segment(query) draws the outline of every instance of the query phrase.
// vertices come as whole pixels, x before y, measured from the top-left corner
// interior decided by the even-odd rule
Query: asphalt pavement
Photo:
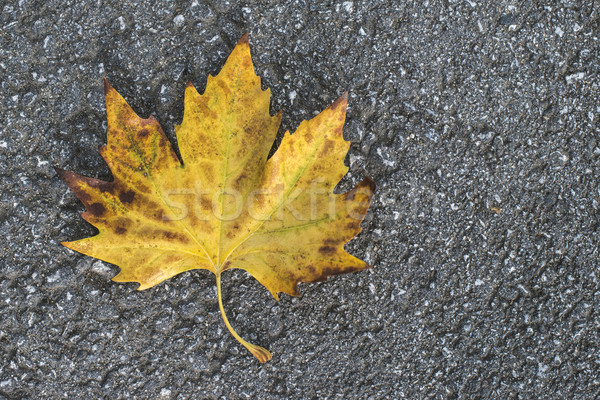
[[[596,1],[340,1],[113,1],[3,0],[0,9],[0,399],[543,399],[592,399],[600,397],[599,231],[600,215],[600,3]],[[272,112],[283,111],[281,136],[349,91],[348,117],[344,135],[352,144],[346,162],[350,169],[338,188],[346,191],[368,174],[379,186],[361,234],[347,245],[347,251],[372,264],[373,269],[301,286],[302,297],[281,296],[279,303],[247,273],[234,270],[223,275],[225,305],[231,322],[245,339],[270,349],[274,360],[261,365],[228,333],[219,315],[214,276],[201,269],[183,273],[147,291],[135,291],[136,285],[111,282],[119,268],[65,249],[58,243],[94,235],[95,229],[79,217],[84,208],[54,172],[54,166],[109,181],[112,175],[96,149],[106,143],[106,122],[102,80],[105,76],[142,117],[154,115],[175,145],[174,125],[182,121],[184,88],[189,79],[201,91],[209,74],[216,74],[239,38],[248,31],[256,71],[272,92]]]

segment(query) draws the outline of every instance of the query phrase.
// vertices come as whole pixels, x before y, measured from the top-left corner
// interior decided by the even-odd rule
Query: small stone
[[[173,20],[175,26],[179,28],[183,26],[184,24],[185,19],[183,15],[177,15]]]

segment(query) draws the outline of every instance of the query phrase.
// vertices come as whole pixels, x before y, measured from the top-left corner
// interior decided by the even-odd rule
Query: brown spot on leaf
[[[177,232],[167,231],[161,230],[163,231],[158,231],[158,234],[163,236],[164,237],[169,240],[182,242],[186,243],[189,242],[189,238],[185,234]]]
[[[236,178],[234,186],[238,189],[238,190],[242,188],[247,178],[247,174],[244,172]]]
[[[228,87],[227,83],[220,79],[218,79],[217,82],[218,86],[220,87],[223,92],[225,96],[229,96],[231,92],[230,88]]]
[[[212,212],[212,203],[211,199],[209,199],[207,195],[203,195],[200,199],[199,202],[200,200],[201,211],[202,209],[203,213],[207,213]]]
[[[227,232],[227,237],[231,239],[235,237],[238,233],[240,229],[240,227],[238,223],[236,223],[232,228],[232,229]]]
[[[88,186],[92,188],[98,189],[102,192],[111,191],[113,183],[87,177],[68,171],[56,167],[55,170],[58,175],[69,187],[80,200],[87,206],[92,200],[92,196],[81,187],[84,186]]]
[[[359,222],[357,221],[353,222],[349,222],[346,226],[348,229],[353,230],[357,229],[359,226]]]
[[[157,119],[152,115],[151,114],[148,118],[144,119],[139,118],[139,125],[142,130],[149,126],[150,127],[154,129],[158,128],[159,129],[160,129],[160,125],[158,123]]]
[[[114,89],[110,84],[106,78],[104,78],[104,86],[105,94],[108,94],[109,92],[114,90]]]
[[[107,182],[99,180],[98,181],[91,185],[89,185],[98,189],[103,193],[112,193],[114,188],[114,186],[112,182]]]
[[[323,269],[323,273],[322,277],[327,278],[328,276],[332,276],[351,273],[352,272],[362,271],[366,267],[356,267],[340,268],[328,267],[324,267]]]
[[[356,272],[364,269],[368,267],[369,266],[365,264],[365,266],[357,266],[341,268],[329,267],[324,267],[323,270],[323,275],[326,276],[332,276],[349,273]]]
[[[312,142],[314,138],[309,129],[308,128],[304,135],[305,138],[307,142]]]
[[[336,252],[336,249],[334,247],[328,246],[323,246],[319,248],[319,252],[323,255],[331,256],[332,255]]]
[[[215,174],[214,170],[214,166],[210,163],[204,163],[204,169],[207,176],[214,176]]]
[[[239,40],[237,44],[238,45],[245,45],[249,46],[249,34],[247,33],[245,33]]]
[[[168,231],[164,231],[163,235],[168,239],[173,239],[177,237],[177,234],[174,232]]]
[[[87,207],[88,211],[92,216],[97,217],[101,217],[106,211],[106,209],[104,205],[96,202],[97,203],[93,203]]]
[[[376,189],[376,184],[373,179],[368,176],[366,176],[361,183],[364,187],[368,187],[372,193],[374,193]]]
[[[341,273],[342,272],[341,270],[329,267],[324,267],[322,270],[322,276],[325,277],[337,275]]]
[[[347,106],[348,98],[348,93],[347,91],[333,103],[329,106],[330,110],[334,111],[339,107],[343,107],[342,111],[344,111],[344,113]],[[344,117],[342,114],[342,118]]]
[[[322,282],[326,280],[327,279],[327,275],[325,275],[322,271],[319,273],[315,273],[311,275],[307,281],[308,282]]]
[[[76,195],[77,198],[85,205],[89,204],[92,200],[92,196],[88,193],[84,191],[79,189],[80,190],[73,190]]]
[[[135,196],[135,192],[131,190],[127,190],[129,191],[119,193],[119,199],[123,204],[127,204],[132,202]]]
[[[150,133],[148,129],[142,129],[137,133],[140,138],[146,138],[149,134]]]
[[[326,140],[323,147],[320,152],[320,156],[322,157],[326,157],[331,153],[332,153],[334,146],[335,146],[333,141],[331,140]]]
[[[126,233],[129,227],[133,224],[132,220],[126,217],[121,217],[114,221],[114,232],[119,235],[122,235]]]
[[[358,194],[365,194],[370,202],[372,196],[376,189],[376,185],[374,181],[370,177],[366,176],[363,180],[352,189],[345,194],[346,200],[353,201],[357,193]]]
[[[300,293],[298,287],[298,282],[294,282],[290,292],[285,292],[292,296],[296,297],[300,296]]]
[[[369,268],[369,266],[365,264],[365,266],[361,267],[358,266],[354,267],[349,267],[343,270],[342,273],[351,273],[360,271],[364,269]]]

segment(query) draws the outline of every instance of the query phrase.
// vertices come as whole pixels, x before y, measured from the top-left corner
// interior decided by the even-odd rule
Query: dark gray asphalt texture
[[[290,2],[205,0],[183,1],[6,1],[1,2],[0,33],[0,399],[206,399],[592,399],[600,397],[599,231],[600,211],[600,6],[598,1],[539,2],[399,1]],[[272,93],[272,112],[283,110],[282,129],[294,129],[349,89],[351,102],[344,136],[353,142],[347,160],[350,170],[340,187],[344,191],[368,174],[378,183],[378,192],[362,233],[346,249],[375,266],[369,271],[336,277],[322,283],[301,285],[302,297],[276,300],[245,271],[224,274],[225,303],[231,320],[242,336],[273,351],[273,360],[262,366],[227,333],[218,310],[214,277],[206,271],[186,272],[145,292],[110,280],[119,268],[70,251],[58,243],[93,235],[96,230],[79,217],[83,207],[52,170],[56,166],[106,180],[112,179],[96,148],[107,141],[102,79],[105,75],[141,116],[155,115],[175,144],[173,125],[181,122],[184,87],[189,79],[202,91],[208,74],[217,73],[237,41],[248,31],[256,70]]]

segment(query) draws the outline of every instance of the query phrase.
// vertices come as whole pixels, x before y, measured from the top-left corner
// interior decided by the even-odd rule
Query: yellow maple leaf
[[[360,223],[368,210],[374,189],[373,180],[366,178],[348,193],[336,194],[332,191],[348,169],[343,162],[350,144],[341,137],[347,102],[347,93],[311,120],[302,122],[294,134],[286,133],[276,153],[267,159],[281,120],[281,114],[269,115],[270,91],[261,89],[260,79],[254,71],[246,34],[238,43],[217,76],[208,78],[206,89],[201,96],[191,84],[186,87],[183,122],[175,128],[182,161],[177,157],[156,119],[138,117],[122,97],[105,81],[108,126],[107,145],[99,149],[114,177],[114,182],[106,182],[58,169],[57,172],[87,208],[81,216],[99,230],[99,235],[63,244],[68,248],[119,266],[122,271],[112,279],[118,282],[138,282],[141,291],[177,274],[194,269],[207,269],[216,275],[219,307],[226,326],[234,337],[263,363],[272,357],[266,349],[246,342],[234,331],[227,318],[222,304],[221,276],[224,271],[235,268],[246,270],[269,290],[277,300],[279,292],[298,296],[297,283],[325,280],[328,276],[367,269],[369,265],[344,251],[344,244],[360,232]]]

